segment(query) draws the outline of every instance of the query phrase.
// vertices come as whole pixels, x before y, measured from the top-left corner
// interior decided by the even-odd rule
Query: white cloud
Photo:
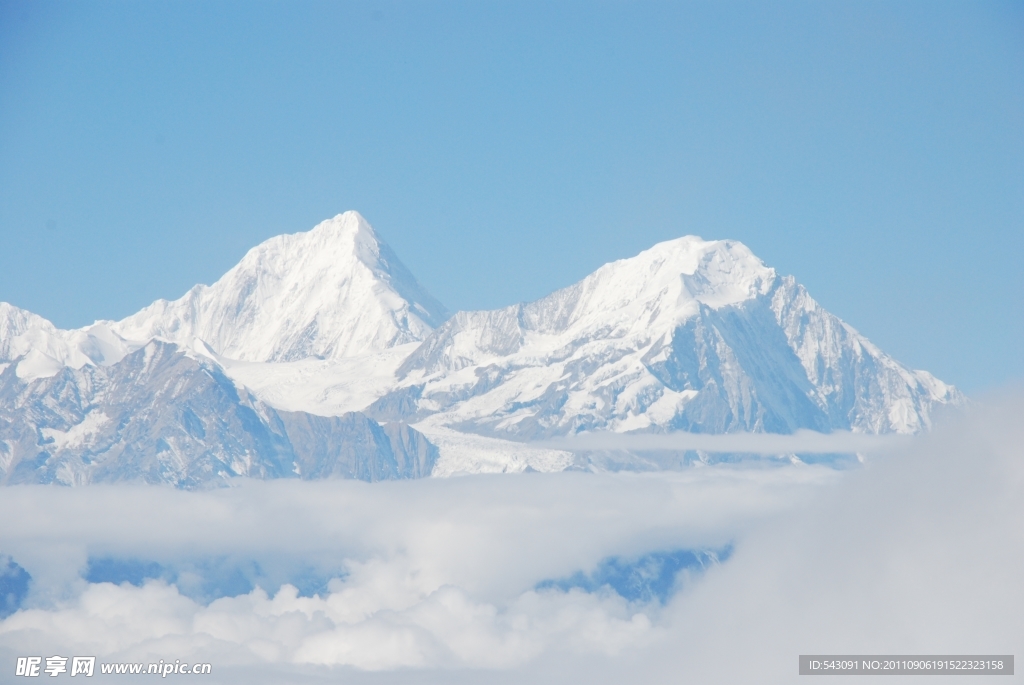
[[[864,469],[839,473],[816,467],[742,469],[713,467],[661,474],[531,474],[398,483],[254,483],[214,492],[185,493],[157,488],[9,488],[0,502],[0,544],[37,579],[30,607],[0,622],[0,659],[4,654],[93,650],[103,659],[199,659],[215,663],[215,682],[319,682],[344,677],[347,682],[794,682],[799,653],[1011,653],[1022,641],[1024,546],[1024,431],[1016,423],[1024,402],[1004,398],[939,426],[932,435],[870,460]],[[304,564],[339,574],[318,597],[300,597],[290,585],[201,603],[158,581],[139,587],[76,581],[88,555],[137,557],[166,564],[209,556],[252,561],[285,575]],[[636,556],[655,549],[720,546],[732,540],[736,551],[728,561],[685,584],[667,606],[633,606],[615,594],[532,589],[539,580],[588,570],[608,555]]]

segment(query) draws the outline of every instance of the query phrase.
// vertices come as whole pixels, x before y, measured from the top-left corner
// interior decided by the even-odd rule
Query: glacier
[[[68,485],[135,479],[193,488],[229,482],[232,477],[393,479],[486,472],[550,471],[607,466],[608,455],[590,457],[548,447],[534,441],[586,433],[792,433],[799,431],[913,434],[928,429],[936,407],[964,402],[960,391],[923,371],[906,369],[820,305],[791,276],[780,276],[740,242],[685,236],[601,267],[581,281],[536,301],[489,311],[449,312],[420,285],[362,216],[350,210],[301,233],[277,236],[257,246],[213,285],[197,285],[177,301],[160,300],[121,321],[100,321],[79,330],[62,330],[37,315],[0,301],[0,483],[49,482]]]

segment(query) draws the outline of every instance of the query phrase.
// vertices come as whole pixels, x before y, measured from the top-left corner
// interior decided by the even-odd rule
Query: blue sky
[[[278,233],[299,231],[348,208],[362,211],[428,289],[452,309],[490,308],[539,297],[581,278],[604,262],[633,255],[654,243],[689,233],[742,240],[770,265],[796,276],[818,300],[898,359],[976,393],[1024,375],[1024,4],[1007,2],[767,3],[436,2],[0,2],[0,298],[69,327],[130,314],[158,297],[176,298],[197,282],[212,282],[256,243]]]

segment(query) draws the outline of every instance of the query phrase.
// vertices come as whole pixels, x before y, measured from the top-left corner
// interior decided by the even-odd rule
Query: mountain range
[[[538,446],[531,441],[588,432],[792,433],[798,430],[911,433],[927,429],[936,406],[963,402],[960,392],[925,372],[906,369],[812,299],[792,277],[779,275],[738,242],[688,236],[658,244],[636,256],[604,265],[581,281],[539,300],[490,311],[449,312],[422,287],[358,212],[345,212],[303,233],[277,236],[256,247],[212,286],[197,285],[177,301],[160,300],[121,321],[100,321],[79,330],[62,330],[34,314],[0,302],[0,483],[144,481],[193,488],[227,482],[234,477],[358,478],[372,480],[474,472],[595,468],[584,456]]]

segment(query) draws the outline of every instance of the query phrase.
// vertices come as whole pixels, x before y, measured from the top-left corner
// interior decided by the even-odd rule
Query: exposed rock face
[[[207,487],[235,476],[262,478],[356,478],[369,481],[429,476],[437,451],[422,435],[405,425],[381,425],[358,412],[330,418],[295,412],[278,412],[236,385],[213,361],[186,353],[171,343],[153,341],[111,366],[65,367],[53,376],[26,381],[19,379],[12,364],[0,376],[0,482],[78,484],[125,481],[171,484],[183,488]]]

